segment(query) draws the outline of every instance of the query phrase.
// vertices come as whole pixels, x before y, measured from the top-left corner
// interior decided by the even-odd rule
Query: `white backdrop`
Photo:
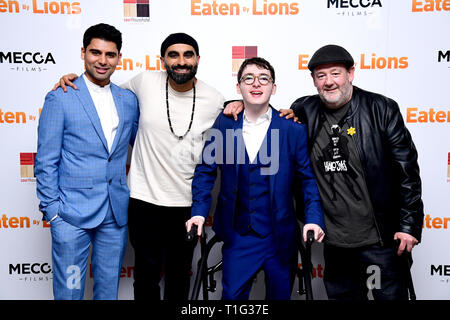
[[[0,299],[52,299],[51,244],[49,229],[41,220],[33,175],[33,155],[36,151],[37,125],[45,95],[61,75],[71,72],[83,73],[83,63],[80,56],[83,32],[91,25],[103,22],[115,25],[123,34],[123,63],[113,75],[113,81],[119,84],[145,70],[159,71],[159,47],[166,36],[174,32],[186,32],[198,40],[201,56],[198,77],[221,91],[227,99],[238,98],[235,89],[235,69],[242,57],[239,52],[256,53],[270,61],[276,69],[278,90],[271,102],[274,106],[287,108],[296,98],[315,92],[306,64],[313,52],[323,45],[332,43],[341,45],[348,49],[357,63],[354,84],[362,88],[384,94],[397,101],[419,152],[425,210],[423,241],[414,251],[413,277],[418,299],[450,299],[450,255],[445,248],[449,242],[450,148],[449,130],[450,114],[450,41],[447,32],[450,28],[450,2],[437,0],[199,0],[152,0],[148,1],[116,0],[45,1],[41,0],[0,0],[0,148],[2,155],[0,170]],[[313,260],[316,276],[313,280],[315,299],[326,299],[322,279],[324,266],[321,245],[314,245]],[[124,262],[119,299],[132,299],[133,253],[129,247]],[[252,299],[264,299],[264,284],[260,274],[250,295]],[[88,277],[85,299],[92,299],[92,279]],[[209,296],[213,299],[220,298],[220,273],[217,292]],[[218,247],[211,257],[221,259]],[[293,299],[304,299],[293,291]],[[198,251],[194,260],[194,275]]]

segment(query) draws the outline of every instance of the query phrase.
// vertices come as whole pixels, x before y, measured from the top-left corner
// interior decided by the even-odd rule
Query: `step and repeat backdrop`
[[[306,64],[315,50],[326,44],[339,44],[348,49],[356,63],[354,85],[392,97],[399,103],[404,119],[418,149],[425,208],[422,243],[414,249],[412,273],[418,299],[450,299],[450,254],[445,246],[450,242],[450,214],[449,209],[450,177],[450,39],[447,34],[450,29],[450,0],[137,0],[54,1],[34,0],[0,0],[0,148],[1,152],[0,181],[0,299],[52,299],[52,272],[50,227],[42,220],[35,189],[34,162],[37,146],[37,126],[45,95],[62,75],[69,73],[82,74],[84,65],[80,55],[83,33],[91,25],[103,22],[116,26],[123,34],[122,61],[111,79],[119,84],[142,72],[159,72],[163,70],[159,59],[160,43],[172,32],[186,32],[198,40],[200,51],[199,78],[216,88],[228,99],[236,99],[236,74],[241,62],[247,57],[260,56],[270,61],[276,70],[278,89],[271,102],[277,108],[288,108],[297,97],[316,93]],[[323,284],[324,265],[321,244],[313,244],[313,290],[316,299],[327,299]],[[134,251],[129,247],[123,265],[119,299],[133,299]],[[251,295],[252,299],[264,299],[264,277],[258,274]],[[92,299],[92,275],[88,268],[85,299]],[[210,299],[221,299],[220,272],[216,275],[217,291],[210,294]],[[220,260],[220,243],[211,252],[210,265]],[[199,255],[197,247],[193,265],[193,280]],[[304,299],[297,291],[297,282],[291,298]],[[210,218],[207,229],[209,239],[212,235]]]

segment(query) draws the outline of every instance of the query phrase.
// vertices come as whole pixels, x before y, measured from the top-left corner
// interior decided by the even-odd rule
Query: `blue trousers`
[[[118,289],[122,264],[127,242],[127,226],[118,227],[112,213],[110,209],[100,225],[92,229],[84,229],[76,227],[66,222],[60,216],[51,222],[52,250],[53,288],[53,292],[55,300],[83,300],[89,251],[92,244],[91,262],[94,281],[93,298],[97,300],[114,300],[118,298]]]
[[[290,300],[297,260],[293,259],[288,263],[282,261],[276,249],[274,236],[270,233],[266,238],[261,238],[253,232],[245,235],[241,235],[233,230],[233,241],[230,243],[224,243],[222,250],[222,260],[223,264],[222,281],[223,290],[222,295],[222,300],[248,300],[254,278],[261,269],[263,270],[265,275],[266,295],[266,300]]]

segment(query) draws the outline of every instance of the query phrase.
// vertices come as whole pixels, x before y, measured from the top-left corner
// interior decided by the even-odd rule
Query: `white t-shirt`
[[[196,164],[198,163],[204,144],[203,135],[213,124],[223,107],[224,99],[223,95],[199,79],[196,83],[196,95],[194,116],[190,132],[185,136],[183,140],[179,140],[170,130],[167,113],[166,102],[166,72],[143,72],[121,86],[134,92],[138,98],[140,111],[139,127],[132,153],[128,182],[131,197],[157,205],[177,207],[190,206],[192,202],[191,185]],[[186,92],[177,92],[169,86],[169,110],[172,127],[176,135],[183,136],[188,129],[191,117],[193,100],[193,89]]]

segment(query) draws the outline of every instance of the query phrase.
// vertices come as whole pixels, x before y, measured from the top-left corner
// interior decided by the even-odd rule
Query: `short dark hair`
[[[270,71],[271,77],[273,81],[274,84],[275,82],[275,73],[274,69],[270,63],[266,60],[264,58],[258,57],[252,57],[254,58],[249,58],[245,60],[244,61],[241,65],[238,72],[237,77],[238,83],[240,82],[242,75],[243,72],[246,66],[251,65],[255,65],[259,67]]]
[[[120,52],[122,45],[122,33],[113,26],[103,23],[99,23],[101,24],[94,25],[88,28],[85,32],[83,38],[83,47],[86,49],[89,44],[90,44],[92,39],[95,38],[101,39],[106,41],[110,41],[115,43],[119,52]]]

